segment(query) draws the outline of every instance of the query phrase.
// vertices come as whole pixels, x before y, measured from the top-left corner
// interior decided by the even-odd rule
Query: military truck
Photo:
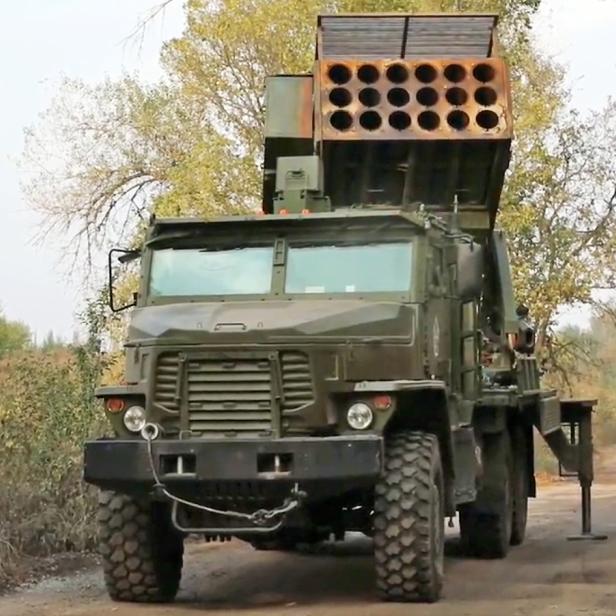
[[[495,15],[362,14],[319,17],[313,74],[273,76],[267,83],[263,213],[219,219],[152,219],[142,250],[110,253],[110,296],[115,311],[112,263],[140,258],[140,282],[128,331],[125,383],[97,390],[115,435],[85,444],[85,479],[101,488],[99,520],[106,584],[113,600],[170,601],[177,593],[181,573],[184,536],[195,533],[211,540],[243,539],[259,549],[291,549],[358,531],[374,538],[375,586],[384,600],[432,602],[441,595],[444,567],[444,519],[458,515],[462,545],[473,557],[500,558],[524,540],[528,498],[534,496],[533,427],[537,428],[567,470],[578,473],[582,486],[585,536],[589,536],[592,459],[590,417],[593,401],[560,401],[555,392],[541,388],[528,309],[515,306],[505,236],[494,226],[513,136],[508,70],[498,52]]]

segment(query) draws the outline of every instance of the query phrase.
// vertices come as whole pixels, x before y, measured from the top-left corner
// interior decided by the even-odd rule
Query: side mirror
[[[477,297],[481,294],[483,283],[484,257],[483,250],[478,244],[457,244],[457,293],[461,299],[471,299]]]
[[[134,294],[132,302],[120,306],[116,306],[114,294],[114,272],[113,261],[114,255],[119,254],[117,261],[123,265],[131,262],[141,257],[141,250],[111,249],[108,254],[108,280],[109,306],[113,313],[120,312],[136,305],[137,295]]]

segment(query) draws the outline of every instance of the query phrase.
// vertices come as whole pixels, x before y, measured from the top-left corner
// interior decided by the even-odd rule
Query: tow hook
[[[251,531],[272,532],[280,528],[287,514],[302,506],[307,494],[299,489],[297,482],[291,490],[289,495],[282,504],[272,509],[260,509],[250,513],[231,510],[223,510],[205,506],[199,503],[187,500],[172,494],[161,480],[155,464],[153,449],[153,442],[161,435],[161,429],[159,425],[152,423],[148,423],[141,429],[141,435],[147,444],[148,459],[154,483],[153,488],[155,492],[171,501],[174,505],[174,510],[177,510],[177,505],[182,505],[200,510],[204,512],[229,518],[239,519],[253,525]],[[250,531],[251,529],[243,527],[232,531],[237,533]]]
[[[151,423],[147,423],[141,430],[141,435],[144,440],[149,441],[154,441],[160,436],[161,430],[158,424]]]

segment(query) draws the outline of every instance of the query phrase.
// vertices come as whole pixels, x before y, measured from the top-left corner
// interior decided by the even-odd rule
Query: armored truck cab
[[[459,514],[462,544],[470,554],[498,558],[524,539],[528,497],[535,494],[532,429],[535,424],[566,468],[581,474],[587,516],[592,468],[589,401],[561,402],[553,391],[540,389],[533,334],[525,309],[515,310],[506,244],[494,224],[512,136],[507,69],[493,53],[495,16],[359,15],[320,18],[313,75],[276,77],[268,82],[263,214],[221,219],[153,219],[139,255],[131,250],[124,258],[141,257],[140,286],[128,329],[125,384],[99,389],[115,437],[86,443],[85,479],[101,487],[101,547],[108,590],[115,600],[164,601],[174,598],[180,579],[184,535],[198,533],[213,541],[238,537],[261,549],[287,549],[356,531],[373,536],[378,593],[387,600],[435,601],[443,583],[444,517]],[[565,421],[575,427],[580,442],[571,443],[561,425]]]

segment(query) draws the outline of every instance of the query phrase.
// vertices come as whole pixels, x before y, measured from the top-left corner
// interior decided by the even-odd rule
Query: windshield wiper
[[[145,245],[150,246],[156,244],[163,243],[169,241],[175,241],[175,240],[192,238],[198,236],[194,233],[190,232],[178,232],[176,233],[170,233],[157,236],[147,241]]]

